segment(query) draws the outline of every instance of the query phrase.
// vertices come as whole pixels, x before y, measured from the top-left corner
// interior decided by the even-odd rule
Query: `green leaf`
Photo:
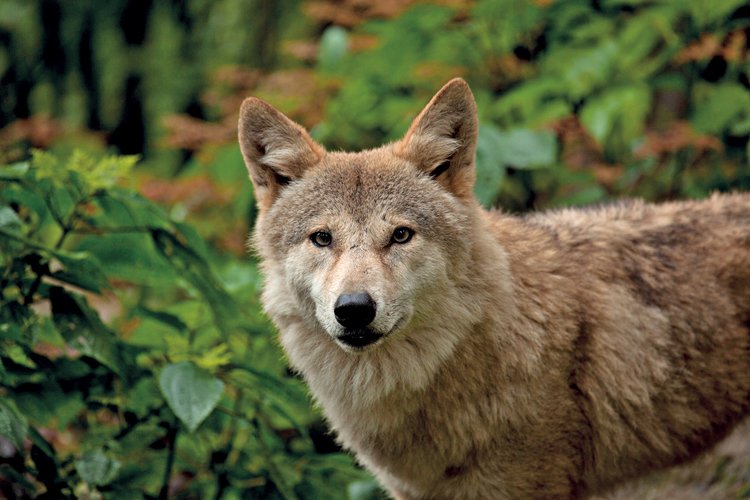
[[[97,193],[94,199],[102,212],[89,219],[97,228],[123,228],[141,229],[145,231],[149,228],[157,227],[166,229],[171,227],[171,221],[162,208],[136,193],[115,189]]]
[[[559,75],[558,86],[565,88],[565,92],[573,99],[579,99],[596,89],[606,86],[610,81],[614,72],[620,48],[614,40],[605,40],[605,41],[583,48],[563,46],[552,56],[545,58],[545,69],[551,73]]]
[[[26,208],[37,217],[36,224],[44,221],[49,215],[47,207],[42,196],[32,188],[19,183],[3,187],[0,191],[0,199],[6,204],[16,204]]]
[[[25,176],[29,169],[29,162],[20,162],[13,164],[0,166],[0,180],[6,180],[4,181],[20,179]]]
[[[0,399],[0,434],[9,439],[18,450],[23,450],[23,441],[27,434],[28,430],[28,423],[25,417],[21,414],[13,401],[6,397]]]
[[[474,192],[481,203],[486,206],[490,206],[494,203],[500,188],[501,183],[505,176],[505,166],[502,160],[502,154],[497,144],[502,142],[502,131],[490,124],[482,124],[479,130],[476,154],[476,181],[474,187]]]
[[[746,0],[713,0],[710,2],[694,1],[685,3],[696,22],[700,28],[704,28],[712,24],[726,22],[726,17],[730,15],[733,11],[741,6],[746,4]]]
[[[169,406],[175,414],[191,432],[195,431],[200,424],[204,421],[217,405],[225,385],[218,379],[206,371],[187,361],[168,365],[162,372],[159,379],[159,386]]]
[[[106,277],[102,271],[102,267],[97,258],[88,252],[74,252],[56,251],[52,254],[64,265],[64,270],[51,273],[54,278],[90,291],[99,293],[102,289],[109,288],[109,284]]]
[[[730,84],[697,86],[696,93],[703,99],[699,99],[691,121],[697,131],[704,133],[719,134],[731,126],[743,116],[750,116],[750,94],[740,84]]]
[[[74,209],[75,205],[80,199],[77,193],[72,193],[64,186],[55,187],[49,179],[43,179],[40,183],[43,188],[42,194],[47,198],[50,210],[57,221],[67,221]]]
[[[54,458],[55,454],[54,450],[48,441],[32,426],[29,430],[29,436],[33,444],[43,453],[49,457]]]
[[[214,320],[224,333],[230,331],[242,315],[236,303],[221,284],[206,260],[201,254],[202,249],[197,236],[190,230],[182,232],[172,232],[154,228],[152,232],[152,238],[156,247],[173,267],[175,271],[197,289],[210,306],[213,312]],[[186,226],[178,225],[178,229],[190,229]]]
[[[77,472],[84,481],[90,484],[98,486],[106,485],[114,480],[121,466],[120,462],[106,455],[103,450],[98,449],[83,455],[75,461],[75,467]]]
[[[114,334],[104,325],[96,312],[86,303],[85,299],[60,287],[52,286],[49,294],[54,324],[68,344],[82,353],[95,359],[122,376],[127,372]]]
[[[349,499],[352,500],[379,500],[387,497],[383,494],[382,490],[376,481],[371,480],[369,481],[358,481],[350,483],[347,490]]]
[[[11,207],[7,206],[0,206],[0,227],[12,229],[16,229],[20,227],[21,221],[15,211]]]
[[[634,141],[643,135],[646,119],[651,109],[651,92],[649,87],[645,85],[631,85],[611,88],[587,101],[581,112],[581,121],[587,129],[607,150],[617,156],[621,155],[630,150]]]
[[[97,257],[99,261],[107,264],[102,270],[110,277],[125,280],[131,283],[154,286],[163,285],[173,285],[177,277],[170,263],[158,253],[148,233],[127,233],[123,234],[107,234],[99,236],[89,236],[81,240],[77,246],[78,250],[89,252]]]
[[[336,25],[332,25],[326,29],[321,38],[318,56],[318,63],[321,69],[329,71],[335,69],[348,50],[348,36],[346,30]]]
[[[138,156],[116,156],[112,155],[99,158],[82,150],[76,149],[64,162],[62,167],[61,162],[53,153],[37,150],[32,151],[32,165],[40,178],[49,178],[58,186],[72,183],[76,194],[83,196],[90,194],[100,189],[111,188],[121,179],[126,176],[138,160]]]
[[[80,391],[75,390],[64,393],[56,379],[52,381],[40,381],[36,384],[31,385],[27,390],[21,391],[14,395],[15,400],[21,412],[35,424],[62,429],[71,423],[85,408]]]
[[[557,140],[553,133],[546,131],[536,131],[525,129],[512,129],[507,131],[496,130],[487,137],[487,145],[482,147],[486,150],[492,148],[496,149],[495,161],[502,165],[513,167],[519,169],[529,169],[551,165],[555,163],[557,158]]]

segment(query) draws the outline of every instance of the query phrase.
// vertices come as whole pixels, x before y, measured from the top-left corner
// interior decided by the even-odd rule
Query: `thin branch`
[[[179,426],[174,420],[167,431],[168,449],[167,461],[163,478],[162,485],[158,498],[160,500],[167,500],[169,492],[169,484],[173,469],[175,460],[176,442]]]

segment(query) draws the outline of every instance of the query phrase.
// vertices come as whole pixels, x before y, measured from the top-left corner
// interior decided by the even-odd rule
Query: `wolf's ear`
[[[437,180],[441,185],[460,198],[471,198],[474,181],[474,158],[478,129],[476,105],[468,84],[460,78],[455,78],[447,83],[432,99],[412,123],[404,138],[395,145],[395,153],[412,162]]]
[[[251,97],[244,100],[241,107],[239,121],[239,144],[251,179],[254,186],[256,199],[260,209],[266,209],[270,207],[286,184],[301,177],[306,169],[318,163],[325,154],[324,148],[315,142],[304,129],[267,103],[257,98]]]

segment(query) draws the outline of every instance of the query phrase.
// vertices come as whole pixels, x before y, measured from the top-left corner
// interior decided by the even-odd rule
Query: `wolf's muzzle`
[[[369,328],[354,329],[356,330],[347,331],[342,335],[335,337],[337,341],[348,346],[356,349],[363,348],[374,343],[383,336]]]
[[[350,294],[343,294],[339,296],[334,306],[334,314],[338,322],[344,327],[348,329],[362,329],[371,323],[374,319],[376,315],[376,304],[370,295],[366,292],[359,292]]]

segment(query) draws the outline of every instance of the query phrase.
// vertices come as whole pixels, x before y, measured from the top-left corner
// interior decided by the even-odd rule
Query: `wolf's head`
[[[454,79],[443,87],[416,118],[401,141],[358,153],[328,152],[301,127],[262,100],[248,97],[241,107],[238,137],[260,210],[253,243],[262,258],[266,276],[265,307],[281,328],[303,322],[308,337],[312,329],[350,353],[377,350],[379,344],[420,342],[413,332],[428,330],[435,322],[451,320],[445,309],[462,302],[454,275],[462,272],[471,250],[471,215],[477,206],[472,193],[474,178],[473,162],[478,128],[474,98],[464,80]]]

